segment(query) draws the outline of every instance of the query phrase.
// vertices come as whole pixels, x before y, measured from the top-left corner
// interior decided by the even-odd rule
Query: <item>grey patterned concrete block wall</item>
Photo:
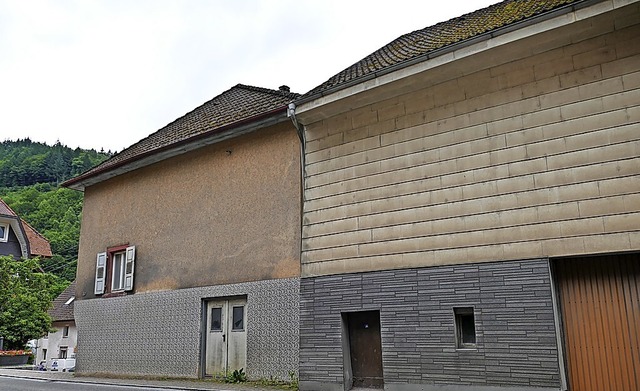
[[[493,389],[497,386],[511,386],[521,389],[560,389],[560,373],[549,268],[547,260],[528,260],[373,272],[301,279],[301,336],[300,371],[301,389],[343,390],[343,357],[341,337],[341,313],[368,310],[380,310],[384,381],[386,390],[441,390],[449,386],[457,390],[466,385],[476,389]],[[475,308],[477,350],[460,350],[456,348],[455,327],[453,307]]]
[[[243,295],[247,295],[247,375],[253,378],[267,378],[271,376],[288,379],[290,370],[297,373],[299,342],[299,279],[295,278],[159,292],[140,293],[124,297],[86,300],[81,300],[75,303],[75,314],[79,337],[77,359],[77,371],[85,373],[116,373],[120,374],[189,377],[199,377],[201,318],[202,299]]]

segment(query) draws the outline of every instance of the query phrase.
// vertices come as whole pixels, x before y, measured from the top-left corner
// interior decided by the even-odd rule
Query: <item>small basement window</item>
[[[456,334],[457,348],[463,349],[468,348],[476,348],[476,336],[474,312],[473,307],[456,307],[454,311]]]

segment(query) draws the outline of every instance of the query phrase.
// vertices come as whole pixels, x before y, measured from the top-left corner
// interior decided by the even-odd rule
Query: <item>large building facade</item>
[[[84,199],[75,309],[78,337],[77,371],[84,373],[109,373],[155,376],[202,377],[242,369],[250,378],[289,377],[290,372],[297,373],[300,248],[300,151],[298,134],[286,115],[286,104],[296,96],[286,89],[274,90],[238,85],[130,147],[94,169],[66,183],[70,187],[84,190]]]
[[[460,390],[605,390],[637,390],[640,385],[640,325],[640,159],[640,4],[636,1],[508,1],[402,37],[332,78],[297,101],[296,119],[304,128],[305,165],[301,284],[300,383],[302,390],[347,390],[354,386],[380,387],[395,391]]]

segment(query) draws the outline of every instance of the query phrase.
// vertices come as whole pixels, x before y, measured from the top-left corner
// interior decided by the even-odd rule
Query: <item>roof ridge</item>
[[[252,86],[239,83],[220,93],[158,129],[124,149],[118,152],[106,160],[77,176],[62,183],[62,186],[69,187],[83,179],[88,178],[124,165],[163,150],[195,139],[219,131],[231,131],[237,127],[243,126],[250,121],[256,121],[265,116],[276,116],[276,112],[285,111],[288,104],[300,96],[300,94],[292,93],[286,87],[278,90]]]
[[[268,88],[248,85],[240,83],[233,87],[235,87],[242,88],[251,91],[257,92],[268,93],[280,96],[285,95],[300,96],[300,94],[288,91],[280,90],[281,89],[276,90]]]
[[[395,39],[391,41],[387,44],[382,47],[384,47],[400,39],[405,37],[410,36],[418,32],[422,32],[428,30],[430,30],[440,25],[445,26],[453,21],[458,20],[464,20],[468,17],[472,15],[479,15],[483,11],[503,5],[505,3],[513,2],[517,0],[504,0],[502,1],[498,1],[485,7],[477,9],[455,17],[450,18],[422,28],[406,33]]]
[[[142,143],[170,126],[171,125],[176,123],[199,110],[209,103],[214,104],[213,102],[217,99],[237,88],[245,89],[250,91],[270,93],[279,96],[283,96],[282,91],[272,90],[266,88],[247,85],[239,83],[213,97],[180,116],[171,121],[145,137],[132,144],[128,147],[115,154],[103,162],[105,163],[115,158],[123,152],[137,145]],[[102,163],[101,163],[89,170],[92,170],[97,167],[102,166]],[[294,98],[300,96],[300,94],[295,94]],[[292,92],[287,94],[293,94]]]

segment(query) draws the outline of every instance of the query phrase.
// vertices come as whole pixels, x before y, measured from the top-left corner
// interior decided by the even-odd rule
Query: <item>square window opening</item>
[[[454,309],[455,324],[456,334],[456,347],[460,349],[476,348],[476,333],[475,324],[474,307],[459,307]]]

